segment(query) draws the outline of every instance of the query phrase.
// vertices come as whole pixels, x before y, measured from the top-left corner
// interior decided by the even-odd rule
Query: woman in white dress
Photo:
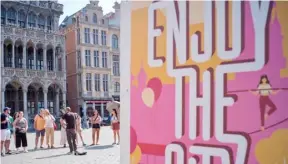
[[[61,136],[60,145],[63,145],[64,149],[66,147],[67,139],[66,131],[66,127],[65,120],[62,120],[62,116],[60,117],[61,119],[60,118],[61,128]],[[65,113],[62,109],[61,112],[62,115]]]

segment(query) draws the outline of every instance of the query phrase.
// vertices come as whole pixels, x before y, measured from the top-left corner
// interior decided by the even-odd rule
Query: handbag
[[[57,130],[57,126],[55,122],[53,122],[54,131],[55,130]]]

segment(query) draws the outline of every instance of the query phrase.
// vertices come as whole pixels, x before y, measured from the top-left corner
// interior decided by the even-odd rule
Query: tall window
[[[23,54],[22,56],[23,52],[23,47],[22,46],[18,46],[17,49],[16,53],[15,56],[16,54],[15,59],[15,67],[18,68],[22,68],[23,62]]]
[[[28,16],[28,23],[29,27],[36,27],[36,19],[37,19],[35,14],[32,12],[30,12]]]
[[[106,31],[103,31],[102,29],[101,34],[101,43],[102,45],[106,45]]]
[[[85,16],[85,21],[88,22],[88,16]]]
[[[98,30],[97,29],[93,29],[93,44],[98,44]]]
[[[89,28],[85,28],[84,30],[85,42],[86,43],[90,43],[90,34],[89,36],[90,32],[90,29]]]
[[[43,49],[38,49],[37,52],[37,68],[38,70],[42,70],[43,68]]]
[[[118,39],[117,35],[113,34],[112,37],[112,48],[114,49],[118,49]]]
[[[85,50],[85,65],[90,67],[91,65],[91,57],[90,50]]]
[[[33,69],[34,63],[34,58],[33,54],[34,52],[33,47],[29,47],[28,50],[27,54],[28,52],[27,62],[27,68],[29,69]]]
[[[77,58],[78,68],[81,68],[82,64],[81,63],[81,52],[79,51],[77,51]]]
[[[25,26],[26,19],[26,15],[24,11],[22,10],[18,12],[18,23],[20,27],[24,28]]]
[[[47,67],[49,71],[52,71],[53,69],[53,65],[54,67],[53,62],[53,50],[51,49],[47,51]]]
[[[49,16],[47,18],[47,30],[52,30],[53,22],[52,18]]]
[[[94,12],[93,17],[93,23],[97,23],[97,16]]]
[[[118,76],[120,76],[119,61],[119,55],[113,55],[113,75]]]
[[[108,74],[103,74],[103,90],[104,92],[108,92]]]
[[[115,82],[114,85],[114,92],[120,92],[120,83],[119,82]]]
[[[108,66],[107,61],[107,52],[102,52],[102,66],[103,68],[107,68],[108,67],[107,64]]]
[[[77,44],[80,44],[80,29],[78,27],[77,32]]]
[[[45,19],[43,15],[41,13],[38,17],[38,28],[43,29],[45,29]]]
[[[5,60],[5,62],[4,66],[7,67],[12,67],[12,59],[13,61],[12,56],[12,49],[13,47],[10,43],[7,47],[7,51],[8,51],[5,55],[4,62]]]
[[[16,24],[16,10],[12,8],[9,8],[7,12],[7,19],[8,23],[15,24]]]
[[[100,74],[95,74],[94,81],[95,79],[95,91],[99,92],[100,90]]]
[[[88,91],[92,91],[91,88],[91,73],[86,73],[86,90]]]
[[[99,51],[94,51],[94,67],[99,67]]]
[[[2,5],[1,7],[1,24],[5,24],[6,22],[5,23],[6,15],[6,10]]]

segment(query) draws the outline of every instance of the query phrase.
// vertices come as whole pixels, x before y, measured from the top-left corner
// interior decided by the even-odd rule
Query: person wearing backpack
[[[34,121],[34,128],[36,132],[35,145],[35,151],[38,147],[39,137],[41,137],[40,140],[40,147],[42,150],[44,141],[45,133],[45,126],[44,111],[45,113],[44,109],[40,109],[40,113],[35,116]]]
[[[27,142],[27,138],[26,134],[28,129],[28,125],[27,121],[23,116],[23,111],[20,111],[18,116],[14,122],[13,125],[15,127],[16,143],[16,153],[19,153],[19,147],[23,147],[24,152],[28,152],[27,148],[28,144]]]

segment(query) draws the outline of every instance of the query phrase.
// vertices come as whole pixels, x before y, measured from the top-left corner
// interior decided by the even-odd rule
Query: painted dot
[[[155,98],[153,90],[150,88],[145,88],[142,93],[142,100],[143,102],[146,106],[151,108],[153,106],[154,102],[154,98]]]
[[[154,91],[155,97],[155,101],[157,101],[161,94],[162,90],[162,83],[160,79],[155,77],[155,78],[150,79],[147,84],[147,87],[152,89]]]

